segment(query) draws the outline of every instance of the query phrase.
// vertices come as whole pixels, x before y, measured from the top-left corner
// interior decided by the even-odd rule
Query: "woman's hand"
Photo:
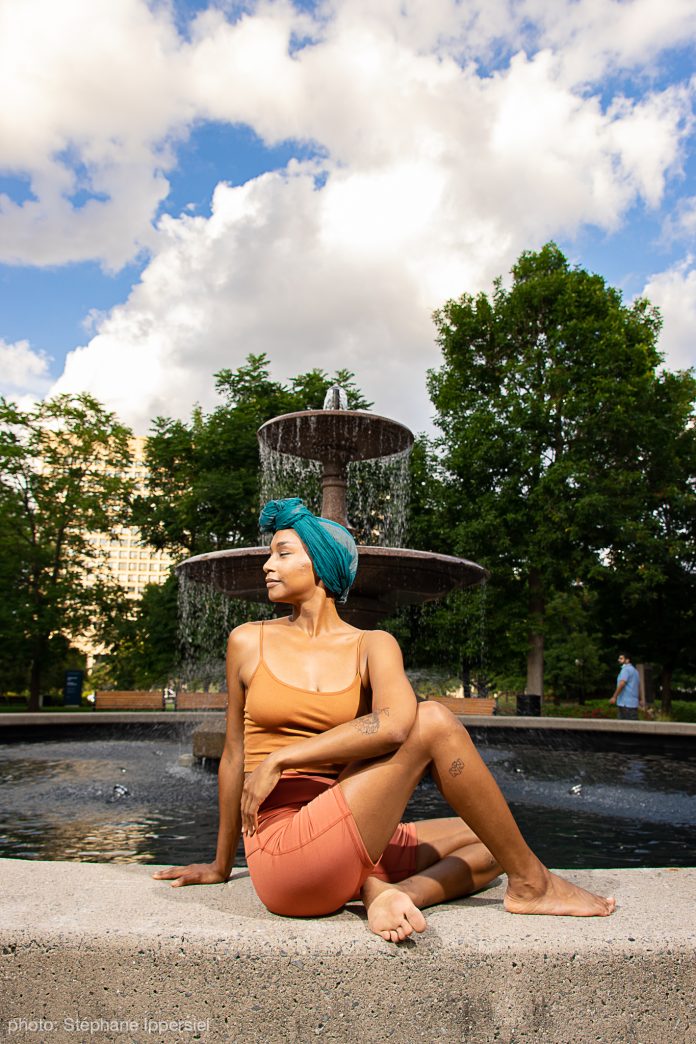
[[[242,826],[242,834],[248,836],[254,835],[258,825],[257,814],[260,806],[279,781],[282,770],[271,753],[253,772],[248,775],[243,786],[241,804]]]
[[[196,884],[214,884],[226,882],[229,877],[229,873],[225,873],[214,863],[204,863],[185,866],[172,867],[154,872],[151,877],[157,880],[173,880],[172,887]]]

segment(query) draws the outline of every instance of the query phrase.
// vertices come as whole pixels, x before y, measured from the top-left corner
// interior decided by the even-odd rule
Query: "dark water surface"
[[[217,773],[190,760],[191,739],[159,736],[155,738],[86,738],[0,744],[0,857],[74,861],[183,864],[213,859],[217,834]],[[477,745],[505,794],[527,840],[547,866],[565,868],[696,866],[696,762],[671,755],[572,751],[518,744],[508,747]],[[429,778],[424,779],[414,795],[403,818],[420,819],[453,814]]]

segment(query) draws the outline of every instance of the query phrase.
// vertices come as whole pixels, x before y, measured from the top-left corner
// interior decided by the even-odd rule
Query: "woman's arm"
[[[330,762],[346,763],[374,758],[394,750],[404,742],[415,720],[416,698],[404,672],[401,651],[395,639],[388,632],[377,631],[368,633],[366,647],[370,684],[372,691],[372,713],[330,729],[319,735],[297,741],[269,755],[255,771],[247,777],[242,796],[242,815],[243,833],[255,832],[258,807],[275,785],[283,771],[300,766]]]
[[[241,798],[244,779],[244,752],[243,739],[244,691],[239,674],[239,667],[244,654],[249,629],[243,626],[231,632],[228,640],[226,666],[228,702],[225,740],[218,771],[218,789],[219,823],[215,863],[228,878],[234,863],[234,859],[241,832]]]
[[[279,750],[274,757],[281,771],[304,764],[317,764],[329,762],[345,763],[373,758],[394,750],[404,742],[415,720],[416,698],[404,671],[402,653],[392,634],[376,630],[365,637],[370,687],[372,691],[372,710],[369,714],[333,728],[322,734],[298,741]]]
[[[219,827],[215,859],[210,864],[191,864],[185,867],[173,867],[155,872],[152,876],[157,879],[173,880],[172,886],[223,882],[229,878],[241,832],[241,817],[240,804],[244,778],[243,771],[243,723],[244,691],[239,674],[240,663],[249,645],[249,626],[242,625],[229,635],[227,651],[227,678],[228,700],[225,741],[218,772]]]

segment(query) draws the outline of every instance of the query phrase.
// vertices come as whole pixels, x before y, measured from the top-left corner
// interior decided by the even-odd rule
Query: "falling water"
[[[328,410],[346,410],[349,408],[348,403],[348,397],[346,392],[339,384],[332,384],[327,391],[323,404],[323,409]]]
[[[278,452],[261,441],[260,448],[261,479],[260,484],[260,506],[270,499],[281,499],[294,496],[300,497],[311,511],[318,514],[321,508],[322,490],[321,482],[322,474],[321,464],[317,461],[305,459],[294,455]],[[266,544],[271,540],[268,534],[263,540]]]
[[[486,697],[489,693],[489,680],[487,674],[487,581],[485,577],[477,590],[479,602],[479,668],[477,682],[478,697]]]
[[[349,463],[347,471],[347,512],[356,540],[360,544],[396,547],[403,546],[406,531],[409,481],[409,449],[390,456]],[[261,474],[260,493],[261,505],[270,499],[299,496],[312,511],[318,514],[321,510],[322,492],[321,486],[322,468],[319,462],[276,451],[262,443],[260,447]]]
[[[178,687],[193,691],[222,691],[226,690],[225,661],[227,638],[232,629],[242,623],[252,620],[271,617],[274,613],[270,607],[232,598],[215,587],[213,582],[192,581],[180,573],[179,578],[179,615],[178,620],[181,663]]]
[[[390,547],[402,547],[406,536],[409,483],[409,462],[410,448],[390,456],[363,461],[352,462],[348,468],[347,512],[358,543]]]

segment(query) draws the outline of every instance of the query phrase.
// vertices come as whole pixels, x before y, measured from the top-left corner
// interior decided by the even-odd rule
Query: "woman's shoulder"
[[[271,621],[260,621],[248,621],[233,628],[228,637],[228,647],[237,648],[243,648],[254,642],[258,645],[260,636],[260,628],[263,623],[271,623]]]
[[[376,652],[383,651],[400,652],[400,647],[395,637],[389,632],[382,630],[367,630],[363,632],[363,641],[368,652],[372,651]]]

